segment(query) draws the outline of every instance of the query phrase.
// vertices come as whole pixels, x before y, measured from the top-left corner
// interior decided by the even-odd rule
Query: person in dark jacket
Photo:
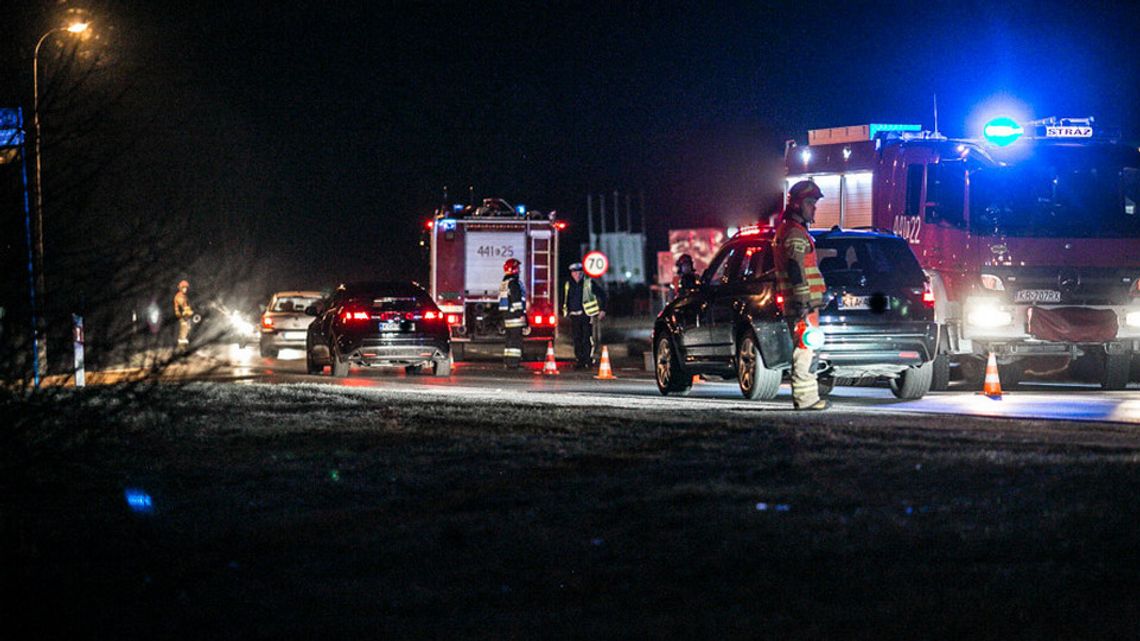
[[[593,322],[594,318],[604,319],[605,315],[606,294],[603,288],[595,284],[593,280],[585,276],[582,263],[574,263],[569,267],[571,279],[564,284],[562,315],[570,319],[576,360],[574,369],[588,369],[593,365],[594,337]]]
[[[676,266],[675,297],[679,297],[696,290],[699,284],[699,280],[695,270],[694,260],[690,254],[683,254],[676,260]]]
[[[500,286],[499,309],[502,315],[506,338],[503,354],[504,366],[510,369],[518,369],[522,356],[523,332],[527,325],[525,290],[519,278],[521,264],[519,260],[512,258],[504,262],[504,274]]]

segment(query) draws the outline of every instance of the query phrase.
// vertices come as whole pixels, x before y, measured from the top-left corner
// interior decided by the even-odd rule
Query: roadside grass
[[[2,616],[18,639],[58,632],[94,638],[832,638],[1135,639],[1140,607],[1140,432],[1129,426],[891,415],[869,418],[835,412],[801,417],[790,412],[686,411],[544,406],[516,398],[474,401],[314,385],[192,385],[156,387],[126,401],[112,389],[64,392],[48,404],[10,396],[0,406],[20,428],[4,432],[0,506],[7,581],[21,588]],[[149,510],[131,511],[125,493],[148,496]]]

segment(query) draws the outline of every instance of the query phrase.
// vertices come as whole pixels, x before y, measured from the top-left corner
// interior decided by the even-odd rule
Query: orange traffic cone
[[[695,373],[692,377],[692,384],[696,384],[701,382],[702,380],[701,375]]]
[[[548,348],[546,354],[546,359],[542,371],[543,375],[559,375],[560,372],[558,371],[553,347],[552,341],[548,343]]]
[[[597,379],[606,380],[618,378],[613,373],[609,358],[607,346],[602,346],[602,353],[598,374],[594,377]]]
[[[993,399],[998,400],[1002,399],[1002,393],[997,363],[994,354],[990,352],[985,372],[985,376],[983,390],[981,393]]]

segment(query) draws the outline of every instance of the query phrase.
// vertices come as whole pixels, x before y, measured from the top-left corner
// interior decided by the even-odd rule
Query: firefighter
[[[506,338],[503,354],[504,366],[510,369],[518,369],[522,356],[523,332],[527,325],[525,290],[519,278],[521,262],[513,257],[504,262],[504,274],[500,286],[499,309],[502,315]]]
[[[819,326],[818,310],[822,308],[826,286],[817,265],[817,256],[813,240],[807,229],[815,218],[816,202],[824,196],[815,183],[806,180],[798,182],[790,188],[787,203],[773,241],[773,245],[778,289],[784,300],[784,313],[792,333],[794,342],[792,376],[792,392],[794,407],[798,410],[826,410],[831,404],[820,397],[814,366],[814,351],[803,342],[803,335],[807,329]]]
[[[594,335],[593,318],[604,319],[606,298],[605,290],[595,285],[593,280],[585,277],[582,263],[574,263],[569,268],[571,279],[564,284],[562,315],[570,318],[576,360],[574,368],[578,370],[587,369],[593,366]]]
[[[178,329],[177,348],[180,350],[185,350],[189,348],[189,336],[194,312],[191,306],[187,293],[189,288],[189,284],[187,280],[181,280],[178,284],[178,290],[174,297],[173,302],[174,315],[178,320]]]
[[[678,297],[688,294],[697,289],[699,282],[695,269],[693,258],[688,254],[682,254],[677,260],[675,269],[677,275],[675,283],[675,295]]]

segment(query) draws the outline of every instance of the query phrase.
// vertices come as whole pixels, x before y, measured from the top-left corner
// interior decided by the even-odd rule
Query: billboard
[[[665,257],[659,255],[658,266],[657,283],[664,284],[673,282],[675,260],[683,254],[688,254],[693,258],[695,268],[698,274],[705,270],[719,248],[727,238],[725,230],[720,228],[699,228],[689,229],[670,230],[668,234],[670,260],[666,261]]]

